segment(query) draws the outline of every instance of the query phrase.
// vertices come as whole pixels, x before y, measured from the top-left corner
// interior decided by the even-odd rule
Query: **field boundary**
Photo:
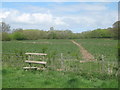
[[[82,55],[82,57],[84,60],[85,61],[80,61],[81,63],[85,62],[94,61],[96,60],[93,55],[86,50],[81,44],[76,42],[77,41],[71,40],[72,43],[79,47],[80,51]]]

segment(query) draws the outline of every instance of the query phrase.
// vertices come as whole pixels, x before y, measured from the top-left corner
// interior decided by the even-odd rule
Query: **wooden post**
[[[101,67],[102,62],[101,64],[102,61],[98,61],[101,63],[99,63],[100,69],[100,73],[102,73],[102,65]]]
[[[108,74],[110,74],[110,65],[108,60]]]
[[[31,55],[29,55],[28,58],[28,60],[31,60]]]
[[[90,72],[91,74],[91,62],[87,62],[89,63]]]
[[[61,53],[61,66],[63,70],[64,68],[63,63],[64,65],[63,60],[63,53]]]
[[[30,68],[31,67],[31,63],[29,63]]]
[[[104,65],[104,56],[102,54],[101,58],[102,62],[102,67],[101,68],[103,74],[104,72],[104,68],[105,70]]]

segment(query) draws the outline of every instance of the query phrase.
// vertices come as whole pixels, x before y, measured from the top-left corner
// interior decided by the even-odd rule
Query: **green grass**
[[[107,73],[107,68],[109,67],[105,67],[106,72],[101,70],[105,70],[103,68],[101,69],[103,63],[101,62],[81,63],[78,61],[82,60],[82,56],[80,52],[78,47],[75,45],[69,40],[61,40],[63,39],[57,40],[48,40],[44,39],[46,40],[38,40],[10,41],[4,41],[2,44],[3,52],[2,56],[3,66],[2,73],[3,77],[2,80],[2,84],[3,88],[116,88],[118,87],[118,83],[117,78],[114,73],[110,74]],[[92,39],[86,40],[88,39],[82,40],[76,40],[76,41],[81,43],[86,49],[94,55],[99,55],[103,54],[101,50],[99,49],[104,48],[105,50],[106,60],[109,61],[113,61],[113,59],[116,59],[116,57],[114,53],[116,53],[116,46],[115,46],[117,42],[114,40],[102,40]],[[44,52],[42,53],[47,53],[48,55],[45,60],[46,62],[47,60],[47,66],[46,70],[42,71],[25,71],[21,68],[23,67],[29,65],[24,62],[28,57],[25,53],[26,52],[35,52],[39,53]],[[113,56],[110,56],[112,60],[108,58],[110,57],[106,56],[110,53],[110,55],[113,54]],[[64,71],[57,71],[57,69],[61,69],[60,68],[64,69]],[[61,53],[63,53],[63,58],[61,62],[61,59]],[[38,57],[35,57],[34,60],[37,60]],[[91,45],[93,45],[97,46],[96,48]],[[109,49],[109,47],[111,51],[105,49]],[[95,44],[98,43],[102,45]],[[105,43],[105,47],[103,46]],[[104,64],[105,66],[108,64]],[[112,71],[115,72],[115,70]],[[35,42],[37,43],[32,43]],[[98,51],[97,53],[95,52]]]
[[[118,52],[118,40],[104,39],[82,39],[80,40],[76,40],[77,42],[82,44],[82,46],[86,49],[93,55],[95,55],[93,56],[97,59],[103,55],[105,60],[108,61],[117,61],[118,59],[117,60]]]
[[[86,78],[82,76],[74,74],[75,73],[67,73],[51,71],[47,72],[47,71],[42,72],[36,71],[31,72],[33,71],[25,71],[17,69],[3,69],[3,88],[32,88],[52,88],[50,87],[59,88],[94,88],[92,87],[99,88],[114,88],[118,87],[117,84],[116,80],[115,79],[111,80],[107,79],[106,80],[102,80],[95,78]]]
[[[71,58],[76,58],[76,54],[77,55],[79,56],[80,54],[78,48],[77,49],[76,45],[72,44],[73,43],[68,40],[47,40],[48,43],[47,44],[45,43],[40,43],[42,44],[38,43],[34,44],[34,43],[26,43],[28,42],[46,42],[46,39],[45,41],[43,40],[38,40],[34,41],[24,41],[22,42],[27,42],[25,43],[24,43],[16,41],[3,42],[3,54],[6,53],[12,53],[10,54],[15,53],[21,54],[20,53],[24,54],[26,52],[32,52],[41,53],[39,52],[47,53],[49,55],[53,54],[57,54],[59,57],[61,53],[63,53],[65,58],[69,58],[73,59]]]

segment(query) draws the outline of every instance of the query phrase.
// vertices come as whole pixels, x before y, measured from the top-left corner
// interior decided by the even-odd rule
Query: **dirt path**
[[[94,61],[95,60],[93,55],[90,53],[83,47],[82,46],[81,44],[76,42],[73,40],[71,40],[72,42],[80,48],[80,52],[82,53],[82,57],[84,60],[85,61],[80,61],[81,63],[84,62]]]

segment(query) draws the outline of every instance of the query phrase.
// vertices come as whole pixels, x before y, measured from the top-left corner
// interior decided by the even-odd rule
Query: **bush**
[[[2,41],[10,41],[11,40],[10,36],[11,35],[6,32],[2,32]]]
[[[12,38],[15,40],[24,40],[25,38],[25,37],[22,32],[15,32],[12,34]]]
[[[28,40],[33,40],[42,39],[40,38],[41,36],[40,31],[38,30],[25,30],[24,29],[23,34],[26,38]]]

